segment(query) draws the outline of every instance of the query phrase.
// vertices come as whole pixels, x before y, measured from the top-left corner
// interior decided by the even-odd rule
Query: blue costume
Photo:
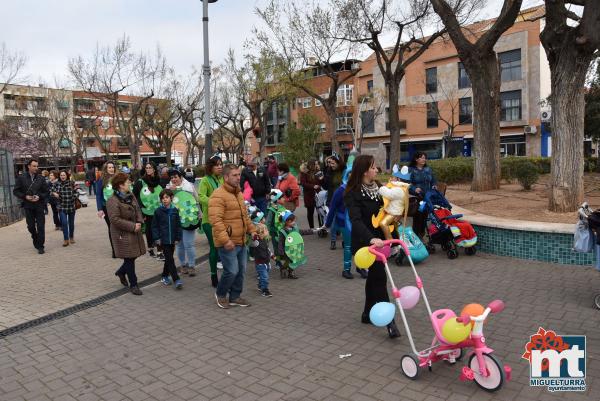
[[[352,262],[351,239],[351,224],[343,200],[344,194],[349,177],[352,170],[352,166],[354,158],[354,153],[349,157],[343,177],[342,184],[334,193],[331,200],[328,213],[326,218],[325,227],[332,227],[332,230],[341,229],[343,238],[343,253],[344,259],[343,276],[347,278],[352,278],[351,271]]]

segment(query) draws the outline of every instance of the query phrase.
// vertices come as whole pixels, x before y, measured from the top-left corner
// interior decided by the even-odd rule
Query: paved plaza
[[[450,261],[440,251],[418,266],[433,309],[448,308],[459,311],[465,303],[478,302],[484,304],[499,297],[507,303],[504,312],[489,317],[485,327],[487,343],[504,363],[512,366],[514,378],[496,393],[486,393],[471,382],[462,382],[458,379],[462,365],[434,364],[432,373],[425,370],[415,382],[403,377],[399,367],[400,357],[410,350],[407,336],[391,340],[384,329],[359,323],[365,294],[363,279],[346,280],[341,277],[342,250],[330,251],[328,240],[311,236],[305,237],[309,263],[298,271],[299,280],[280,279],[277,270],[271,273],[272,298],[263,298],[258,294],[253,264],[249,264],[244,295],[253,305],[248,308],[218,309],[203,263],[197,277],[185,278],[182,292],[156,284],[146,287],[143,296],[124,295],[103,304],[0,339],[0,401],[9,400],[377,400],[600,400],[600,334],[600,311],[592,308],[592,296],[600,290],[600,274],[591,268],[547,264],[481,254]],[[4,280],[0,283],[1,323],[7,327],[117,289],[117,281],[112,274],[118,263],[110,258],[105,226],[88,210],[78,214],[78,244],[61,249],[59,232],[49,232],[45,257],[34,254],[22,222],[0,230]],[[529,365],[521,357],[526,343],[539,326],[564,334],[587,335],[587,392],[553,393],[529,386]],[[407,313],[418,347],[427,348],[433,334],[422,303]],[[147,278],[160,272],[161,264],[143,256],[138,264],[138,271]],[[409,268],[393,266],[393,273],[399,285],[412,284]],[[198,240],[199,257],[207,248]],[[303,224],[302,207],[299,220]]]

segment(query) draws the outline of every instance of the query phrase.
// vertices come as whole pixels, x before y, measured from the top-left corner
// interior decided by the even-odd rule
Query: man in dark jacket
[[[271,192],[271,182],[268,175],[263,167],[259,167],[256,160],[248,162],[241,175],[240,186],[243,191],[245,182],[248,182],[253,191],[253,197],[256,207],[264,213],[267,211],[267,203],[266,196]]]
[[[17,178],[13,194],[22,201],[21,205],[24,210],[27,226],[32,238],[34,247],[37,249],[39,254],[44,254],[45,232],[45,205],[48,199],[48,189],[46,181],[42,175],[38,173],[38,160],[32,159],[27,162],[27,172],[21,175]]]
[[[91,197],[93,190],[95,195],[95,189],[96,173],[95,168],[89,168],[86,173],[86,179],[88,185],[89,183],[88,189],[88,193]]]

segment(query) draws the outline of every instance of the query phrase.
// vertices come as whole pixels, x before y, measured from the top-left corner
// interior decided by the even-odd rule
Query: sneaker
[[[176,280],[175,283],[175,289],[179,290],[182,289],[183,285],[182,281],[180,280]]]
[[[44,254],[45,252],[44,247],[39,247],[41,248],[37,248],[38,252],[38,254]]]
[[[261,291],[261,295],[264,297],[272,297],[272,293],[267,289]]]
[[[217,269],[221,270],[223,269],[223,265],[222,262],[217,262]]]
[[[240,297],[238,297],[238,298],[234,300],[229,302],[230,307],[231,306],[234,306],[247,307],[251,304],[244,299]]]
[[[171,281],[170,277],[166,276],[164,276],[163,278],[162,276],[161,282],[166,286],[171,285]]]
[[[248,258],[250,262],[251,260],[251,262],[255,260],[254,257],[250,256]]]
[[[226,297],[222,298],[218,297],[218,296],[215,292],[215,297],[217,305],[221,308],[223,309],[227,309],[231,306],[230,305]]]
[[[160,261],[164,261],[165,259],[164,254],[161,252],[160,251],[157,255],[157,259]]]
[[[349,271],[344,270],[342,273],[342,276],[347,279],[352,279],[354,278],[352,273]]]
[[[188,270],[188,274],[191,278],[192,277],[196,276],[195,268],[194,267],[190,267]]]
[[[156,256],[156,255],[153,249],[150,249],[148,252],[149,256],[155,258]]]

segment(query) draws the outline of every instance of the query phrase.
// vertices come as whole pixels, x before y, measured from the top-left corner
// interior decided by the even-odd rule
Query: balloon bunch
[[[454,317],[447,320],[442,327],[442,334],[447,343],[454,344],[460,343],[468,338],[471,333],[474,323],[473,321],[465,325],[464,323],[459,322]],[[467,315],[473,317],[479,316],[484,313],[485,309],[482,305],[473,303],[464,306],[459,316]]]

